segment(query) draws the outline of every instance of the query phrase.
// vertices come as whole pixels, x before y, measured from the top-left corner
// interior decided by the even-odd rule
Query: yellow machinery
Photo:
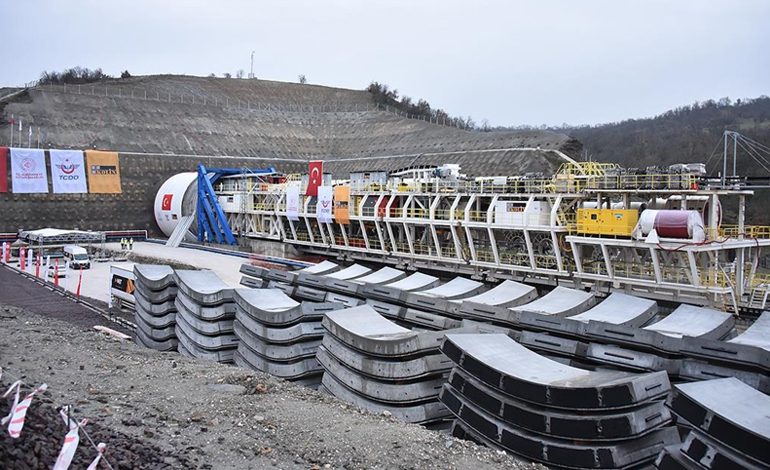
[[[591,235],[604,235],[630,237],[638,221],[638,211],[634,209],[577,209],[577,233]]]

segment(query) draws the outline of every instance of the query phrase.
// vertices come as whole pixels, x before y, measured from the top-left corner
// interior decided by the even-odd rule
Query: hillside
[[[616,162],[626,167],[632,168],[679,163],[706,162],[709,174],[716,175],[722,172],[723,130],[733,130],[770,147],[770,98],[763,96],[756,99],[732,103],[725,99],[716,102],[712,100],[695,105],[681,107],[649,119],[632,119],[617,123],[562,129],[571,136],[581,141],[584,145],[585,154],[595,161]],[[749,201],[748,216],[753,223],[770,225],[770,213],[765,209],[770,202],[770,190],[756,190],[753,201]],[[770,165],[757,163],[744,149],[738,148],[738,174],[770,177]],[[729,204],[725,208],[725,216],[728,221],[733,220],[734,210]],[[728,161],[732,165],[732,157]]]
[[[136,152],[157,154],[222,155],[262,159],[285,171],[295,171],[312,159],[327,160],[329,170],[343,177],[348,171],[380,169],[389,170],[420,164],[459,163],[467,174],[505,174],[535,171],[551,172],[560,162],[541,152],[509,150],[515,148],[557,149],[572,154],[579,153],[580,145],[561,133],[549,131],[511,131],[496,133],[475,132],[404,117],[377,109],[370,92],[292,83],[206,77],[161,75],[102,81],[93,84],[38,86],[4,103],[0,99],[0,113],[7,117],[13,114],[41,129],[41,147],[114,149],[124,153]],[[0,125],[0,146],[8,139],[7,123]]]
[[[592,160],[616,162],[628,167],[642,167],[656,165],[666,165],[683,162],[706,162],[720,141],[724,130],[733,130],[770,146],[770,98],[764,96],[754,100],[731,102],[727,100],[709,101],[696,105],[680,107],[649,119],[631,119],[617,123],[564,129],[568,134],[580,140],[584,145],[585,150]],[[747,156],[739,157],[739,172],[755,171],[760,168]],[[721,155],[715,155],[709,163],[708,170],[715,174],[721,161]]]

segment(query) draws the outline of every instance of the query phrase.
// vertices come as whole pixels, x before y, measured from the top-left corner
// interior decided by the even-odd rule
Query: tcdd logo
[[[36,163],[34,159],[27,157],[25,157],[21,162],[21,167],[25,172],[30,173],[34,172],[36,168]]]

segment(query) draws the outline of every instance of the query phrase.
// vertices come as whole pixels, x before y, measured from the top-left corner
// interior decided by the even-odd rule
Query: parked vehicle
[[[90,269],[90,260],[87,251],[83,248],[77,245],[66,245],[64,248],[64,256],[69,262],[71,269]]]

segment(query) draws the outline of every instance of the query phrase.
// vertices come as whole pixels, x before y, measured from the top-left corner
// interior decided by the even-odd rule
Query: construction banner
[[[8,169],[7,165],[8,149],[5,147],[0,147],[0,193],[8,193]]]
[[[288,186],[286,192],[286,206],[287,218],[294,221],[299,221],[299,206],[300,202],[299,193],[300,188],[297,186]]]
[[[53,150],[49,150],[51,166],[51,173],[54,193],[88,193],[85,170],[84,159],[82,151],[74,150]]]
[[[332,212],[333,188],[330,186],[319,186],[317,189],[318,198],[316,211],[318,223],[332,223]]]
[[[122,193],[118,153],[105,151],[85,150],[88,169],[88,184],[90,193],[115,194]]]
[[[323,184],[323,161],[309,161],[308,183],[306,193],[307,196],[312,196],[314,197],[318,195],[318,189],[321,184]]]
[[[334,189],[334,217],[337,223],[342,224],[349,224],[350,222],[349,206],[350,202],[350,186],[336,186]]]
[[[48,174],[46,169],[45,154],[43,149],[31,149],[11,148],[12,189],[14,193],[48,193]]]

